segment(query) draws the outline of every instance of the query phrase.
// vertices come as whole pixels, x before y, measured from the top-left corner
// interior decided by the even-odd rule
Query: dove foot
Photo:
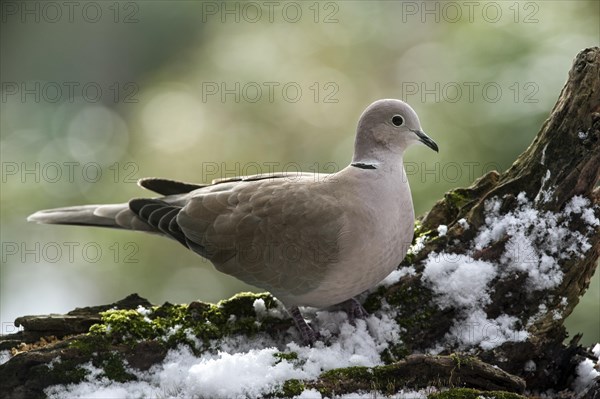
[[[370,315],[359,302],[355,298],[351,298],[351,299],[344,301],[341,305],[346,311],[348,315],[349,322],[354,326],[357,319],[365,319]]]
[[[289,308],[288,311],[292,317],[302,337],[303,343],[307,345],[311,345],[319,339],[319,334],[315,331],[307,324],[300,311],[298,307],[294,306]]]

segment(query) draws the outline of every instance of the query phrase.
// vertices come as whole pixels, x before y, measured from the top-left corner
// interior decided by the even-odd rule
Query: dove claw
[[[294,306],[289,308],[288,311],[292,317],[300,333],[302,338],[302,342],[306,345],[311,345],[320,339],[320,334],[311,327],[305,320],[300,312],[298,307]]]
[[[357,319],[366,319],[369,315],[369,314],[360,303],[354,297],[340,304],[345,308],[348,315],[349,322],[354,326]]]

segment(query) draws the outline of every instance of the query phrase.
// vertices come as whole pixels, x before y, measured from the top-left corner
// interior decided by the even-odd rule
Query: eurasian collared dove
[[[35,212],[27,220],[41,223],[101,226],[157,233],[174,239],[198,254],[210,260],[218,270],[270,292],[284,304],[294,319],[305,342],[312,343],[318,337],[301,316],[298,306],[325,307],[345,302],[351,307],[351,315],[364,316],[364,310],[353,297],[375,286],[397,267],[404,257],[413,237],[414,213],[410,189],[403,165],[403,153],[411,144],[421,142],[438,152],[437,144],[423,132],[417,114],[409,105],[400,100],[387,99],[374,102],[363,113],[358,123],[353,158],[349,166],[333,174],[272,174],[222,179],[205,186],[155,178],[140,179],[139,185],[163,196],[151,199],[133,199],[124,204],[75,206]]]

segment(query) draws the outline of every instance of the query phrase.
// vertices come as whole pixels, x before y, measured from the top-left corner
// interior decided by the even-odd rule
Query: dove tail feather
[[[187,248],[189,248],[186,238],[177,221],[177,216],[183,207],[170,204],[158,199],[143,199],[134,199],[130,200],[129,207],[134,214],[142,221],[158,232],[178,241]]]
[[[45,224],[75,225],[105,227],[123,229],[146,231],[153,230],[148,224],[142,221],[130,210],[129,205],[125,204],[102,205],[89,205],[66,207],[39,211],[27,217],[27,221]]]

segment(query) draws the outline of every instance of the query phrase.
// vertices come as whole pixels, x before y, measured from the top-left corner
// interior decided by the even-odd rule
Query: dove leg
[[[318,334],[307,324],[302,315],[298,307],[294,306],[289,308],[288,311],[292,317],[302,337],[302,339],[305,344],[313,344],[318,338]]]
[[[360,303],[354,298],[345,301],[340,304],[347,312],[349,321],[353,326],[357,319],[366,319],[369,315],[368,313]]]

